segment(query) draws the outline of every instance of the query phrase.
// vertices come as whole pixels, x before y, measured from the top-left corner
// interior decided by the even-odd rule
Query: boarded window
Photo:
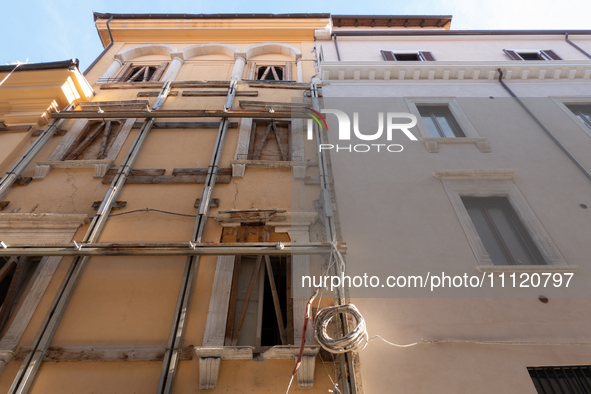
[[[275,64],[269,64],[265,65],[257,64],[253,61],[249,62],[246,74],[246,79],[272,81],[293,81],[292,76],[293,62],[287,62],[281,65]]]
[[[0,332],[4,327],[12,315],[19,300],[23,295],[26,289],[28,283],[31,279],[41,260],[41,257],[0,257]]]
[[[104,159],[107,155],[110,149],[122,128],[123,120],[92,120],[87,122],[86,126],[73,142],[60,160],[89,160]]]
[[[258,256],[243,255],[236,257],[234,268],[227,323],[225,346],[254,346],[254,353],[260,353],[275,345],[286,345],[294,343],[293,334],[293,306],[291,294],[291,256]],[[290,242],[289,234],[285,233],[275,233],[274,227],[261,225],[245,225],[240,227],[224,228],[222,234],[222,242]]]
[[[160,81],[170,62],[163,62],[159,65],[135,65],[132,63],[125,64],[115,79],[108,82],[121,82],[130,83],[143,82]]]
[[[253,120],[251,135],[249,146],[248,160],[285,161],[291,161],[291,122],[257,120]]]

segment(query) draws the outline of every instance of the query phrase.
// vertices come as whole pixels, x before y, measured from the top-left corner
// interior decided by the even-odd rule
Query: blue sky
[[[3,20],[0,26],[0,64],[10,64],[16,61],[43,62],[79,58],[82,71],[96,58],[102,49],[93,21],[92,12],[131,13],[291,13],[297,12],[347,14],[390,14],[403,15],[422,14],[453,15],[452,29],[590,29],[591,0],[442,0],[438,1],[430,0],[337,0],[300,0],[291,2],[243,1],[218,0],[214,1],[188,0],[155,1],[151,0],[98,0],[92,1],[76,0],[21,0],[4,2],[2,9]]]

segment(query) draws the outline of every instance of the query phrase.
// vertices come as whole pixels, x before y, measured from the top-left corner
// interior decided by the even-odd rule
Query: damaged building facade
[[[316,14],[181,15],[93,14],[105,50],[82,75],[75,61],[0,68],[0,125],[0,233],[0,393],[239,392],[286,391],[297,359],[299,366],[289,392],[384,393],[481,392],[591,392],[588,322],[585,289],[555,296],[548,288],[536,288],[536,294],[430,292],[384,286],[321,288],[312,303],[313,286],[302,287],[302,278],[321,274],[379,277],[434,274],[433,264],[441,271],[484,277],[503,274],[572,275],[573,284],[584,283],[589,267],[591,169],[591,31],[453,31],[450,16],[376,16]],[[387,134],[393,118],[350,108],[364,118],[382,119],[383,133],[374,143],[397,148],[367,151],[327,149],[331,145],[368,145],[373,123],[354,130],[350,141],[339,141],[336,111],[356,104],[415,120],[417,124]],[[332,354],[319,345],[312,317],[346,304],[327,326],[332,337],[355,331],[351,352],[334,345]]]

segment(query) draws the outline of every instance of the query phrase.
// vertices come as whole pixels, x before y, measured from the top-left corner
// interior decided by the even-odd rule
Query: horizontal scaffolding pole
[[[64,111],[51,113],[52,118],[59,119],[102,118],[100,119],[113,118],[198,118],[209,117],[214,118],[216,117],[227,118],[309,118],[310,117],[299,108],[293,110],[295,111],[276,111],[272,112],[268,111],[218,110],[154,110],[150,111],[144,110],[115,110],[109,111],[103,110],[102,112],[96,111]]]
[[[334,247],[329,243],[310,243],[293,245],[289,243],[195,243],[191,245],[189,242],[182,243],[172,242],[170,243],[103,243],[58,245],[52,244],[36,244],[6,245],[6,248],[0,247],[0,256],[131,256],[135,255],[152,256],[180,256],[203,255],[303,255],[330,254]],[[342,254],[346,252],[346,243],[337,243],[336,247]]]

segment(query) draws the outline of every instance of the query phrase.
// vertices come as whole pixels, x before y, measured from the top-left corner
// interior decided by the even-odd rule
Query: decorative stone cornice
[[[471,180],[469,181],[478,180],[512,180],[515,176],[517,169],[457,169],[455,170],[434,170],[433,176],[442,180]]]
[[[20,244],[38,243],[39,244],[65,243],[70,242],[77,229],[90,221],[88,215],[84,214],[50,214],[14,213],[0,213],[0,240],[10,246]]]
[[[430,80],[495,80],[499,77],[498,69],[502,68],[504,80],[538,80],[591,79],[591,64],[587,61],[526,61],[473,62],[429,61],[391,62],[382,61],[378,62],[362,62],[358,61],[346,62],[325,61],[321,63],[321,75],[324,82],[335,81],[367,81],[374,80],[378,81],[411,80],[419,81]]]

